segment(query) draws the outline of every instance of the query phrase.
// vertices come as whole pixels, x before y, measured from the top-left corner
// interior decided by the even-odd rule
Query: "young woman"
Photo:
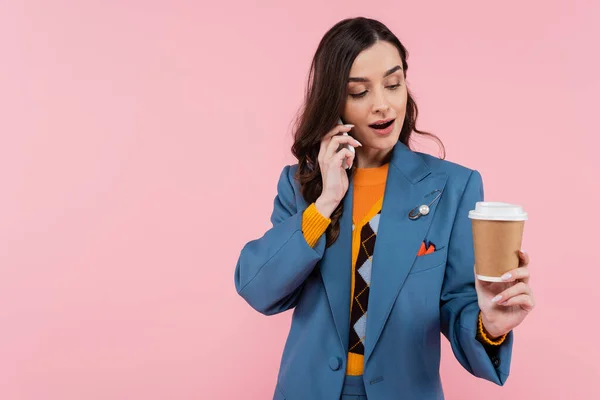
[[[474,279],[474,257],[471,223],[467,214],[483,196],[482,178],[478,171],[409,149],[411,134],[435,136],[416,129],[417,106],[406,85],[408,51],[383,23],[370,19],[358,18],[341,21],[325,34],[313,59],[304,108],[299,121],[292,150],[299,163],[282,168],[271,218],[273,226],[260,238],[244,245],[235,272],[236,291],[256,310],[268,316],[294,308],[292,323],[281,361],[274,399],[302,400],[331,399],[444,399],[440,376],[440,331],[450,342],[455,357],[473,375],[503,386],[509,374],[514,330],[535,306],[529,283],[528,256],[520,252],[520,266],[506,275],[505,282],[489,283]],[[347,125],[336,125],[339,118]]]

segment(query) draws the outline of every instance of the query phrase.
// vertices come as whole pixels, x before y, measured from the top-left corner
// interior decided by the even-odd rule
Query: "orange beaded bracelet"
[[[508,334],[508,333],[505,334],[498,339],[494,341],[492,340],[487,336],[483,327],[482,316],[481,312],[479,313],[478,322],[478,328],[479,334],[483,340],[487,343],[491,345],[497,346],[502,344],[505,340]]]

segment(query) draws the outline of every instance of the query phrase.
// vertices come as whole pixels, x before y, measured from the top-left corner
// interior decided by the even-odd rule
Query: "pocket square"
[[[417,256],[421,256],[432,253],[435,251],[435,245],[431,242],[430,242],[426,240],[424,241],[423,241],[419,250]]]

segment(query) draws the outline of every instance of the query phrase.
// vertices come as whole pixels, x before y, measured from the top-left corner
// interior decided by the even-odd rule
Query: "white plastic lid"
[[[471,210],[468,215],[470,219],[488,220],[511,221],[523,221],[528,219],[528,216],[521,206],[507,203],[497,202],[477,202],[476,205],[475,210]]]

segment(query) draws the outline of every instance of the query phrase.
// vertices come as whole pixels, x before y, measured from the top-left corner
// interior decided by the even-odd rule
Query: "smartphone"
[[[342,149],[342,148],[346,148],[350,150],[353,153],[355,153],[355,148],[349,144],[342,144],[338,150],[338,151]],[[348,169],[352,167],[352,164],[348,165],[346,161],[343,168]],[[338,124],[342,125],[344,124],[341,118],[342,117],[338,118]],[[343,133],[344,137],[350,135],[346,132]]]

